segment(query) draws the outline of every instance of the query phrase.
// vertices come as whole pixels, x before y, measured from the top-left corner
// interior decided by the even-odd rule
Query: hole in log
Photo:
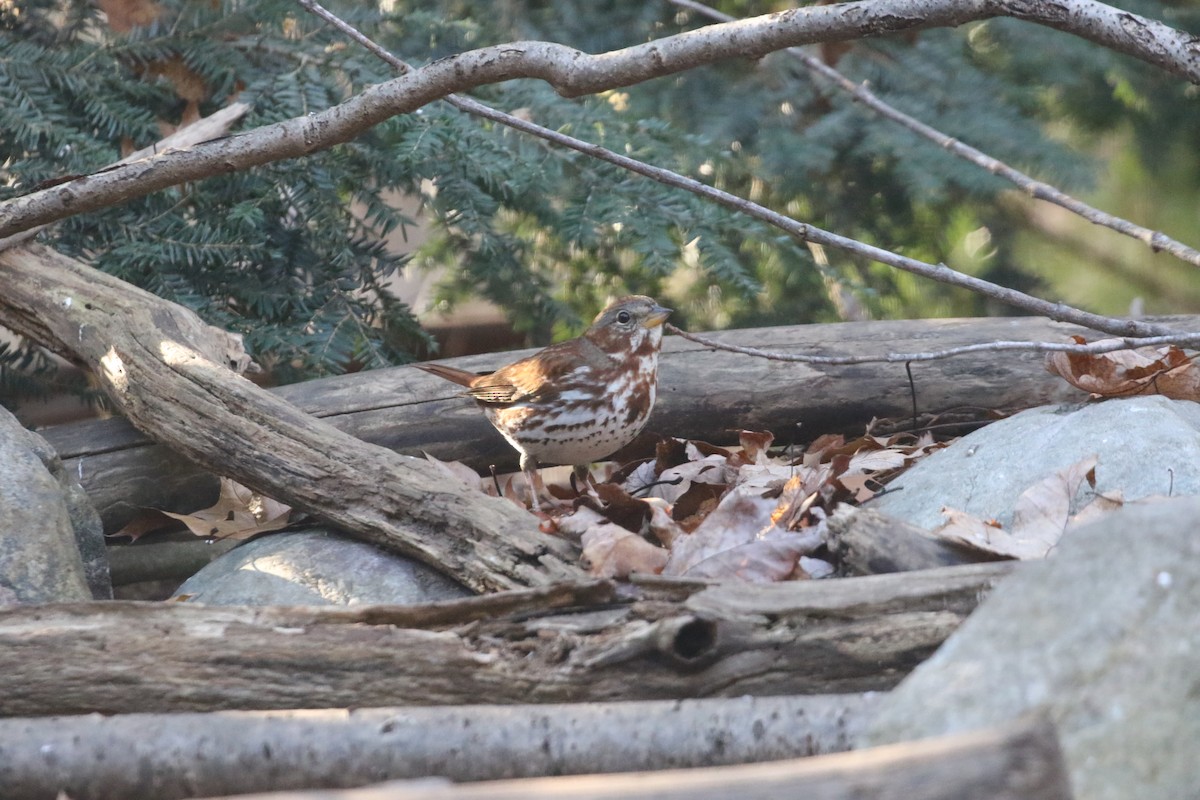
[[[715,622],[694,617],[685,617],[668,622],[660,634],[659,645],[660,651],[678,665],[701,666],[709,662],[716,652],[717,636],[717,626]]]

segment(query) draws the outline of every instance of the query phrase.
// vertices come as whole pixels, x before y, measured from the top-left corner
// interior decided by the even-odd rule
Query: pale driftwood
[[[843,800],[851,797],[887,800],[1070,800],[1072,794],[1054,726],[1044,718],[1032,718],[976,732],[831,755],[747,765],[610,775],[543,778],[458,785],[429,781],[391,783],[358,790],[298,792],[239,796],[238,800],[524,800],[535,797],[569,798],[573,800],[629,800],[653,797],[659,800],[777,800],[782,797],[808,800]]]
[[[458,782],[555,775],[619,772],[738,764],[847,751],[881,695],[858,694],[607,703],[500,706],[493,705],[151,715],[137,714],[0,720],[0,781],[6,800],[43,800],[64,791],[74,800],[176,799],[204,795],[321,788],[346,788],[391,780],[442,776]]]
[[[571,702],[775,694],[820,694],[889,689],[952,632],[993,584],[1011,571],[1007,563],[858,578],[768,585],[657,582],[632,589],[637,602],[613,598],[611,585],[594,583],[590,602],[570,587],[559,589],[572,607],[554,612],[513,611],[511,595],[488,596],[432,606],[334,609],[209,607],[186,604],[107,603],[0,609],[0,716],[31,716],[96,712],[111,713],[480,703]]]
[[[921,528],[866,508],[858,508],[842,504],[828,520],[828,544],[848,573],[856,575],[878,574],[1006,560],[977,549],[962,547],[935,537]]]
[[[135,425],[194,461],[313,514],[358,537],[422,561],[479,590],[502,589],[581,577],[573,545],[537,531],[536,519],[505,500],[492,499],[438,475],[427,464],[363,442],[265,392],[227,368],[228,362],[246,359],[234,337],[205,325],[191,312],[36,244],[0,250],[0,323],[95,369],[107,392]]]
[[[705,348],[668,336],[662,359],[659,400],[647,430],[666,435],[735,443],[737,429],[771,430],[782,444],[801,443],[827,432],[861,433],[874,418],[892,420],[891,428],[908,429],[913,400],[903,364],[878,364],[838,367],[778,363]],[[412,456],[425,452],[444,460],[461,460],[484,472],[489,464],[515,470],[515,454],[474,405],[443,380],[411,368],[401,367],[319,380],[275,390],[277,396],[359,438]],[[110,532],[122,526],[140,505],[188,512],[216,499],[216,478],[146,438],[123,420],[113,419],[54,427],[43,432],[99,508]],[[940,349],[995,340],[1063,341],[1084,330],[1037,317],[823,324],[734,331],[713,334],[723,341],[792,353],[857,354]],[[971,356],[912,365],[919,424],[988,422],[994,412],[1083,399],[1085,395],[1044,370],[1041,355],[1030,353],[980,353]],[[487,371],[532,351],[448,360],[457,367]],[[1171,320],[1180,327],[1200,328],[1200,316]]]

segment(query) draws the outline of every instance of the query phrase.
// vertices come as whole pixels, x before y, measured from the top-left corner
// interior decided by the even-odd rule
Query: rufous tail
[[[416,363],[412,366],[464,387],[470,387],[471,382],[480,376],[475,373],[435,363]]]

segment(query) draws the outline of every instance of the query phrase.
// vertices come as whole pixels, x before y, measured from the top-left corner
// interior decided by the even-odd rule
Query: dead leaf
[[[582,534],[581,542],[583,547],[582,560],[584,566],[592,576],[619,579],[624,579],[633,573],[654,574],[660,573],[668,560],[668,551],[649,543],[640,536],[616,524],[604,522],[593,526]]]
[[[1081,485],[1091,475],[1091,482],[1094,486],[1094,470],[1098,462],[1098,456],[1091,455],[1036,483],[1023,491],[1014,507],[1011,534],[1014,545],[1006,554],[1021,559],[1043,558],[1056,546],[1068,524],[1074,499]]]
[[[1200,400],[1200,369],[1192,357],[1175,345],[1156,348],[1125,349],[1101,354],[1081,354],[1058,352],[1049,354],[1045,361],[1047,370],[1063,378],[1073,385],[1098,397],[1127,396],[1147,394],[1159,394],[1175,399]],[[1087,343],[1083,337],[1073,335],[1072,340],[1079,344]],[[1117,341],[1107,339],[1099,342]]]
[[[1094,470],[1099,458],[1093,454],[1037,482],[1022,492],[1014,507],[1011,530],[1004,530],[996,522],[984,522],[968,514],[950,509],[942,509],[948,521],[933,532],[936,536],[999,556],[1024,560],[1043,558],[1056,547],[1070,520],[1071,506],[1083,482],[1087,480],[1094,485]]]
[[[757,582],[782,580],[791,574],[800,555],[809,554],[823,542],[823,538],[812,533],[794,534],[776,527],[772,518],[779,503],[774,499],[763,497],[759,489],[740,486],[727,493],[718,506],[691,534],[677,538],[662,574],[711,578],[734,577]]]
[[[192,533],[205,538],[224,539],[245,539],[261,533],[285,528],[291,511],[290,507],[266,497],[228,478],[220,478],[220,497],[214,506],[188,514],[162,513],[185,524]]]
[[[823,543],[823,537],[814,532],[794,533],[780,531],[767,538],[759,539],[718,552],[698,562],[683,573],[689,577],[718,580],[734,577],[750,582],[763,583],[782,581],[792,576],[796,568],[799,558],[812,552]],[[664,568],[664,574],[670,574]]]
[[[135,542],[144,536],[168,528],[178,528],[177,522],[165,513],[156,509],[144,508],[139,510],[131,520],[119,530],[105,536],[109,538],[129,537],[131,543]]]

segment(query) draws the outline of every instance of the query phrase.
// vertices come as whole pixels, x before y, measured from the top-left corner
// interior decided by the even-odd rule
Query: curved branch
[[[606,162],[672,187],[680,188],[783,230],[799,240],[829,245],[918,275],[961,287],[1050,318],[1122,336],[1166,335],[1170,331],[1161,326],[1103,317],[1061,304],[1056,304],[952,270],[944,265],[932,265],[873,247],[794,220],[757,204],[695,180],[499,111],[472,99],[452,94],[443,99],[462,112],[473,114]],[[412,67],[313,0],[298,0],[300,5],[330,23],[381,59],[402,73],[409,74]]]
[[[178,184],[283,159],[307,155],[351,139],[392,116],[410,112],[453,93],[517,78],[540,78],[568,97],[625,86],[730,58],[754,58],[790,46],[880,36],[917,29],[954,26],[999,16],[1009,16],[1063,30],[1141,59],[1200,84],[1200,47],[1192,36],[1160,23],[1090,0],[1062,0],[1053,4],[1026,0],[873,0],[826,6],[815,6],[711,26],[612,52],[591,55],[551,42],[520,42],[484,48],[441,59],[384,84],[377,85],[330,109],[130,164],[115,167],[0,204],[0,238],[76,214],[98,210]]]

